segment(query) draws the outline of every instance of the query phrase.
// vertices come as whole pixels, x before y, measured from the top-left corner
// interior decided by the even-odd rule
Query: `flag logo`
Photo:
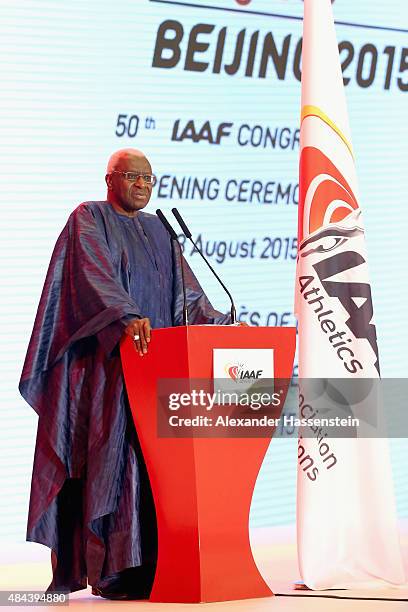
[[[306,146],[302,151],[300,159],[300,174],[301,178],[300,191],[301,208],[299,218],[303,221],[299,228],[299,237],[301,242],[316,231],[330,224],[339,222],[359,208],[357,200],[352,189],[342,174],[328,157],[316,147]]]

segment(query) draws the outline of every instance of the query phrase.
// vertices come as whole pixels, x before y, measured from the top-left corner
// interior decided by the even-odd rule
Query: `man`
[[[123,382],[118,343],[124,333],[133,336],[137,350],[142,357],[155,337],[150,328],[182,325],[182,295],[180,262],[167,233],[156,216],[141,212],[150,199],[155,181],[150,164],[142,152],[132,149],[117,151],[110,159],[106,175],[107,201],[82,203],[71,215],[56,244],[46,278],[20,382],[20,392],[39,415],[28,523],[27,540],[44,544],[52,549],[53,579],[48,589],[74,591],[86,588],[88,581],[93,587],[93,593],[113,599],[148,598],[154,576],[157,549],[154,507],[143,459],[129,411]],[[229,317],[213,309],[184,260],[189,319],[193,323],[229,323]]]

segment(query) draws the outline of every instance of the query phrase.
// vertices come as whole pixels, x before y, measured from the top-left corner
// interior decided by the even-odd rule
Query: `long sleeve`
[[[141,318],[141,316],[129,315],[114,322],[103,328],[96,334],[98,341],[101,345],[106,355],[110,356],[122,337],[128,324],[129,324],[132,319]]]
[[[128,259],[115,224],[109,224],[107,203],[91,203],[82,205],[74,211],[58,239],[48,270],[20,383],[20,392],[39,415],[27,530],[27,540],[44,544],[53,550],[53,581],[49,588],[75,590],[86,588],[87,581],[94,585],[101,577],[143,563],[139,514],[140,492],[139,464],[127,410],[120,357],[117,351],[113,351],[129,318],[140,316],[140,308],[128,291]]]
[[[96,335],[106,328],[99,338],[108,353],[113,347],[124,317],[142,316],[139,307],[125,290],[114,268],[110,252],[105,238],[95,218],[91,208],[85,204],[80,206],[72,213],[55,246],[46,277],[29,345],[20,383],[20,391],[25,399],[36,409],[37,398],[41,392],[42,379],[47,371],[79,340]]]

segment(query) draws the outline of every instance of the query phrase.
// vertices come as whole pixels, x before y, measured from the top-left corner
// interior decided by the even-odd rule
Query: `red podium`
[[[274,348],[274,377],[284,379],[291,378],[296,340],[296,328],[267,328],[224,326],[188,326],[153,330],[147,354],[140,358],[129,336],[121,342],[121,354],[126,386],[133,417],[144,456],[151,484],[156,510],[158,529],[158,555],[157,568],[150,601],[161,602],[209,602],[271,596],[272,592],[259,573],[251,553],[248,524],[251,500],[259,470],[271,438],[195,438],[171,438],[159,437],[157,431],[157,379],[210,379],[213,375],[213,348]]]

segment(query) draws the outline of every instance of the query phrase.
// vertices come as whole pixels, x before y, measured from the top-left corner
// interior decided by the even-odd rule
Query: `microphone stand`
[[[229,297],[231,303],[231,307],[230,311],[232,324],[237,324],[236,310],[234,302],[231,294],[223,282],[204,255],[193,240],[192,235],[177,209],[173,207],[172,212],[177,220],[182,230],[185,235],[191,242],[194,246],[197,251],[210,269],[217,279]]]
[[[182,253],[181,246],[177,238],[177,235],[165,216],[161,210],[157,208],[156,213],[158,217],[168,232],[173,242],[176,242],[179,252],[179,257],[180,261],[182,282],[183,300],[183,325],[187,326],[189,325],[188,318],[188,313],[186,293],[183,261],[183,257]]]

